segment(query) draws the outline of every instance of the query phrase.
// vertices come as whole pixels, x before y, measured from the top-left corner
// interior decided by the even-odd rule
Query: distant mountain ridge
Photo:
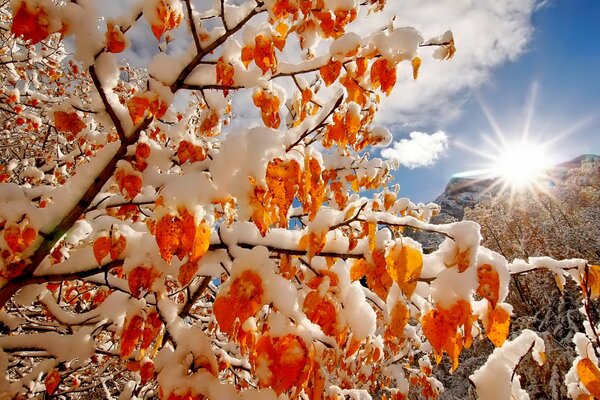
[[[448,183],[444,191],[433,202],[441,206],[441,213],[435,217],[434,222],[449,222],[453,220],[462,220],[465,208],[472,207],[481,201],[486,196],[492,196],[498,192],[502,186],[498,178],[488,179],[475,179],[452,177]],[[571,160],[557,165],[548,172],[550,183],[554,183],[564,180],[571,169],[579,167],[583,162],[600,159],[600,155],[590,154],[583,154]]]

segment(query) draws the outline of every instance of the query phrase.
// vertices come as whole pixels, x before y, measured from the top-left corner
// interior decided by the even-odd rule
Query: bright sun
[[[545,146],[524,140],[511,143],[505,143],[502,149],[494,159],[490,168],[490,175],[498,177],[508,186],[514,189],[519,189],[530,188],[544,178],[546,172],[552,165],[551,159],[546,153],[544,148]]]

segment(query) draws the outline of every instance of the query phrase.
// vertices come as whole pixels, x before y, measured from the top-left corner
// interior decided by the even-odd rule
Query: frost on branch
[[[439,225],[429,223],[440,207],[413,203],[389,186],[393,165],[377,156],[378,147],[390,145],[391,132],[373,123],[382,95],[390,96],[398,79],[416,79],[422,63],[435,62],[419,55],[422,46],[434,46],[442,59],[450,59],[455,51],[451,32],[427,41],[413,28],[392,26],[360,36],[350,31],[357,20],[385,8],[385,1],[270,0],[263,2],[167,0],[139,1],[121,15],[103,19],[88,1],[16,0],[0,7],[7,29],[3,31],[0,57],[2,145],[0,205],[0,329],[0,389],[14,397],[49,395],[70,398],[93,395],[172,399],[378,398],[403,399],[416,392],[433,399],[444,389],[434,376],[434,365],[448,355],[455,370],[464,351],[476,341],[489,340],[505,355],[520,338],[509,342],[511,308],[505,303],[510,272],[547,267],[561,276],[570,275],[580,283],[588,300],[598,295],[596,268],[581,260],[558,262],[542,258],[508,264],[507,259],[481,246],[480,226],[468,221]],[[158,41],[152,61],[145,68],[132,68],[126,61],[137,47],[133,29],[150,29]],[[439,232],[446,240],[427,255],[407,231]],[[582,372],[573,381],[582,393],[593,392],[595,371],[588,360],[577,365]],[[585,335],[595,347],[596,322],[590,320]],[[486,368],[502,368],[505,356],[492,357]],[[406,78],[397,66],[410,63]],[[63,44],[63,34],[74,38]],[[73,45],[73,57],[64,48]]]

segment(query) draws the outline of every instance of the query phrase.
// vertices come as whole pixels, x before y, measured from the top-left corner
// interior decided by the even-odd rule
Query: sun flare
[[[521,140],[516,142],[505,144],[493,161],[490,170],[490,175],[500,178],[505,184],[513,189],[521,189],[529,187],[537,183],[545,177],[547,171],[552,165],[551,159],[541,144]]]

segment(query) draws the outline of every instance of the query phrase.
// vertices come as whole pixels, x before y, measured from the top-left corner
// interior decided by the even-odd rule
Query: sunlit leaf
[[[588,358],[582,358],[577,364],[577,373],[581,382],[593,397],[597,399],[600,398],[600,371],[597,366]]]

